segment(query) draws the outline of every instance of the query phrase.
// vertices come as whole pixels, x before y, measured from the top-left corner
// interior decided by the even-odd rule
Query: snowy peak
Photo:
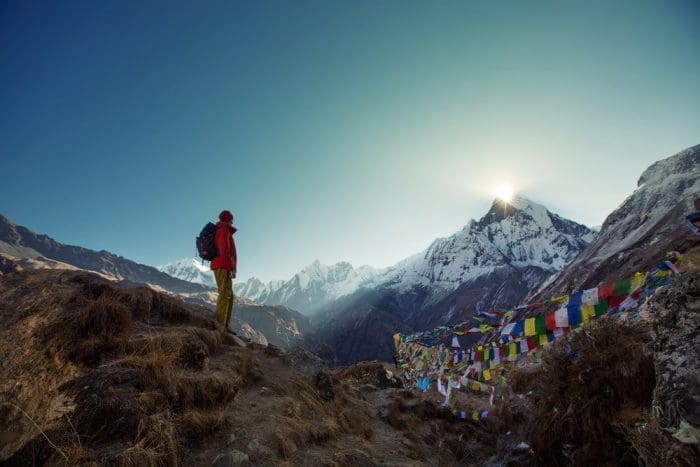
[[[500,201],[495,201],[489,213],[476,224],[475,230],[483,234],[514,267],[534,266],[551,271],[559,270],[570,261],[589,243],[593,240],[595,233],[587,227],[550,212],[544,206],[521,197],[517,197],[507,205]]]
[[[500,222],[508,218],[518,216],[527,216],[532,220],[540,225],[545,226],[551,224],[550,213],[544,206],[519,196],[515,196],[510,202],[506,202],[498,198],[494,200],[490,209],[482,218],[477,225],[486,225]]]
[[[382,271],[368,266],[363,266],[356,269],[348,262],[340,262],[333,265],[325,265],[316,260],[286,281],[272,281],[265,283],[256,278],[251,278],[247,282],[235,285],[234,289],[237,295],[242,296],[263,304],[288,306],[305,314],[312,314],[331,302],[341,297],[352,293],[367,284]]]
[[[157,266],[158,270],[176,278],[190,282],[204,285],[210,287],[216,287],[215,279],[208,265],[203,264],[201,261],[195,258],[185,258],[161,266]]]
[[[416,255],[398,264],[387,272],[386,283],[401,289],[405,289],[418,285],[449,290],[503,268],[517,268],[536,267],[549,272],[557,271],[574,258],[594,237],[595,233],[586,227],[550,212],[544,206],[521,197],[516,197],[510,204],[496,199],[487,214],[478,221],[472,221],[452,236],[435,240],[423,254]]]

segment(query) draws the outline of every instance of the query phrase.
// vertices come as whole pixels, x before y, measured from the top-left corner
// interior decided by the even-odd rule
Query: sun
[[[515,192],[511,185],[506,183],[502,183],[496,187],[495,193],[498,199],[502,201],[507,204],[512,202],[514,197]]]

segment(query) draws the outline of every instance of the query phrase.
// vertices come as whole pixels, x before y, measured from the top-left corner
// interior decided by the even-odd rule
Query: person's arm
[[[237,269],[237,255],[235,243],[233,236],[231,236],[231,259],[233,267],[233,269],[232,274],[234,278],[236,277]]]

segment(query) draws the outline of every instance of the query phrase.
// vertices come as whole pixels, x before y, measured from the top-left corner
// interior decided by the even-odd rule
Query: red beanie
[[[229,211],[227,210],[223,210],[219,215],[219,220],[223,222],[232,222],[234,217],[233,218],[233,214]]]

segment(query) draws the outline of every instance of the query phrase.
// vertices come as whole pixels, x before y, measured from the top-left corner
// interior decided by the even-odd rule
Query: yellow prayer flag
[[[644,282],[646,278],[646,273],[642,273],[638,272],[632,276],[631,281],[631,286],[629,290],[634,291],[640,288]]]
[[[400,343],[401,334],[399,333],[397,333],[393,336],[395,348],[398,350]]]
[[[539,345],[542,346],[547,345],[548,343],[548,339],[546,334],[541,334],[537,337],[539,337]]]
[[[587,322],[589,319],[595,317],[595,310],[594,306],[589,305],[587,306],[582,306],[581,309],[581,317],[583,322]]]
[[[525,336],[532,336],[536,335],[535,318],[526,318],[525,321],[524,328]]]
[[[491,373],[489,369],[485,369],[483,372],[483,379],[486,381],[490,381],[491,379]]]
[[[556,303],[561,303],[569,300],[569,295],[567,294],[565,294],[557,297],[555,297],[550,299],[549,302]]]

